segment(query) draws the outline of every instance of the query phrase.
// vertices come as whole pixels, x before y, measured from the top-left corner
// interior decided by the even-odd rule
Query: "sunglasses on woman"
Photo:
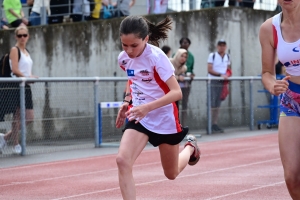
[[[18,34],[17,37],[20,38],[24,37],[25,38],[29,35],[27,34]]]

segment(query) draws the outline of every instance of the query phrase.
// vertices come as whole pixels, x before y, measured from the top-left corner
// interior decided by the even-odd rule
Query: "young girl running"
[[[119,63],[122,69],[127,72],[129,87],[127,87],[124,102],[119,111],[116,121],[116,127],[119,128],[123,125],[126,117],[130,120],[126,125],[124,133],[120,143],[119,151],[116,160],[118,166],[119,182],[123,199],[128,200],[132,200],[136,199],[136,191],[132,171],[133,164],[144,148],[148,141],[154,146],[158,146],[160,153],[162,166],[166,177],[172,180],[176,178],[181,171],[185,168],[187,164],[195,165],[200,158],[200,151],[197,145],[196,138],[192,135],[187,136],[187,142],[183,150],[179,154],[179,144],[184,138],[188,132],[188,128],[182,128],[178,119],[178,110],[174,102],[180,100],[182,96],[181,90],[174,75],[174,68],[165,54],[161,49],[157,47],[159,40],[167,38],[167,32],[171,27],[171,21],[168,17],[164,20],[156,25],[152,24],[143,17],[133,16],[129,16],[122,21],[120,27],[120,36],[123,49],[118,58]],[[128,110],[128,106],[132,103],[132,107]]]
[[[283,165],[285,181],[290,194],[293,199],[300,199],[300,123],[300,1],[278,0],[278,2],[282,8],[282,12],[267,20],[262,25],[260,29],[260,40],[262,51],[262,81],[265,87],[271,94],[276,95],[284,94],[282,96],[280,108],[279,133],[279,147],[281,159]],[[276,51],[279,60],[286,68],[286,77],[282,80],[276,80],[275,75],[275,59]]]

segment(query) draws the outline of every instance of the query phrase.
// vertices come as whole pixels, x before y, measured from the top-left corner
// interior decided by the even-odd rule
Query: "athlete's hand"
[[[286,89],[287,91],[289,85],[288,81],[290,78],[290,76],[287,76],[285,77],[281,80],[276,80],[273,90],[274,91],[271,91],[272,94],[277,96],[285,92],[286,92]]]
[[[126,118],[125,112],[126,113],[128,106],[128,102],[127,104],[126,102],[122,104],[119,110],[116,121],[116,128],[120,128],[124,123]]]
[[[143,104],[145,105],[139,105],[141,106],[134,107],[125,113],[129,120],[130,121],[136,120],[135,124],[136,123],[137,123],[143,119],[149,111],[147,104]]]

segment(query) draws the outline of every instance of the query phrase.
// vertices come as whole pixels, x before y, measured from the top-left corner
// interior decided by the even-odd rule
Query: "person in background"
[[[96,20],[100,19],[100,14],[102,7],[102,0],[94,0],[93,5],[92,3],[93,8],[92,12],[91,17],[92,20]]]
[[[161,14],[166,13],[168,6],[168,1],[170,0],[148,0],[147,3],[147,13],[150,14]]]
[[[1,30],[5,30],[9,29],[9,25],[6,19],[4,18],[2,18],[0,22],[0,28]]]
[[[115,16],[113,17],[118,17],[129,16],[130,14],[130,8],[131,8],[135,5],[136,1],[137,0],[121,0],[121,1],[117,1],[111,4],[116,8],[115,12]],[[119,4],[117,3],[119,2]]]
[[[219,40],[217,44],[217,52],[210,53],[208,59],[207,64],[208,62],[208,76],[211,77],[223,77],[225,81],[227,78],[228,80],[228,76],[226,73],[228,68],[229,70],[230,68],[230,59],[226,51],[227,48],[225,40]],[[219,111],[221,103],[221,96],[224,83],[224,81],[222,80],[211,80],[211,101],[212,123],[212,132],[219,132],[223,133],[225,131],[217,125],[219,113]]]
[[[4,0],[3,3],[3,5],[6,17],[9,24],[13,27],[18,27],[21,25],[29,25],[29,21],[25,18],[24,12],[22,10],[22,5],[20,0]]]
[[[165,45],[162,47],[162,50],[167,56],[169,59],[171,56],[171,48],[169,46]]]
[[[255,0],[240,0],[239,5],[240,3],[241,8],[242,7],[252,8],[253,9],[255,2]]]
[[[22,153],[22,148],[19,141],[18,133],[20,129],[20,96],[19,83],[9,83],[8,86],[9,90],[2,96],[1,100],[6,102],[1,102],[4,106],[6,110],[4,113],[13,113],[12,129],[5,134],[0,133],[0,151],[2,151],[6,145],[8,140],[13,140],[13,153],[18,154]],[[9,56],[9,60],[12,73],[12,77],[21,77],[38,78],[32,74],[32,68],[33,62],[28,51],[27,52],[26,46],[29,38],[29,34],[28,29],[24,26],[19,26],[15,31],[15,37],[17,41],[15,47],[12,47]],[[32,94],[30,85],[26,84],[25,87],[25,104],[26,112],[25,110],[26,120],[26,124],[32,123],[34,116],[33,107]]]
[[[184,80],[184,79],[186,76],[187,67],[185,64],[187,60],[188,55],[187,50],[183,49],[178,49],[173,58],[170,58],[170,60],[173,65],[175,69],[175,78],[176,78],[178,82],[182,92],[181,109],[179,109],[179,101],[176,101],[177,109],[182,111],[177,114],[181,113],[180,116],[180,123],[184,126],[185,126],[187,115],[188,100],[189,94],[188,96],[189,88],[189,81]]]
[[[49,17],[51,15],[50,6],[50,0],[27,0],[27,5],[32,6],[29,18],[30,25],[34,26],[41,25],[41,8],[44,7],[45,7],[46,11],[46,13]],[[48,21],[47,19],[46,21]]]
[[[187,104],[186,105],[185,107],[187,107],[189,97],[190,93],[191,87],[192,82],[195,75],[193,71],[194,67],[194,57],[192,53],[188,50],[191,44],[190,38],[184,37],[182,38],[181,38],[179,42],[180,46],[181,49],[185,49],[187,51],[188,55],[187,60],[185,64],[187,66],[186,77],[188,77],[191,79],[188,81],[186,81],[187,87],[186,86],[184,97],[183,97],[186,101],[183,102]],[[174,58],[174,55],[173,56]]]
[[[73,13],[70,17],[72,18],[73,22],[76,22],[85,20],[89,20],[90,18],[90,2],[87,0],[73,0],[73,10],[72,8]]]

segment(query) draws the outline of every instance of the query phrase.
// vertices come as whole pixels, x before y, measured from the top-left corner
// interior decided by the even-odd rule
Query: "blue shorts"
[[[284,93],[281,99],[280,110],[280,117],[289,116],[293,116],[300,117],[300,84],[298,84],[288,81],[289,82],[289,86],[288,90]]]

